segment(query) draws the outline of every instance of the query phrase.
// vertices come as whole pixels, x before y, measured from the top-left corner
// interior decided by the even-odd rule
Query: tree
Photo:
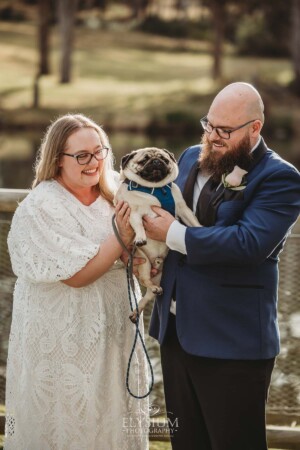
[[[78,0],[58,0],[58,13],[59,25],[61,40],[61,53],[60,76],[60,83],[69,83],[71,79],[71,60],[73,40],[73,32],[74,26],[75,16],[77,9],[78,4]]]
[[[132,18],[134,19],[138,19],[140,20],[144,18],[146,14],[146,11],[148,7],[151,3],[151,0],[127,0],[127,3],[130,7],[132,11]]]
[[[293,0],[292,7],[292,58],[294,69],[295,76],[294,81],[294,89],[297,94],[300,95],[300,0]]]
[[[179,16],[180,17],[182,21],[187,22],[188,20],[188,9],[190,5],[189,4],[189,0],[176,0],[175,3],[175,7],[178,12]]]
[[[221,65],[223,54],[223,47],[225,28],[225,23],[227,11],[226,12],[227,4],[227,0],[206,0],[202,3],[210,10],[213,27],[214,36],[213,41],[213,62],[212,75],[214,79],[219,79],[222,75],[222,69]]]
[[[39,75],[46,75],[50,73],[49,64],[49,29],[51,1],[47,0],[38,0],[38,33],[39,55],[39,69],[38,71]]]
[[[221,66],[223,54],[224,30],[224,22],[226,15],[226,2],[222,0],[210,0],[210,7],[212,15],[212,19],[214,31],[213,63],[212,74],[214,79],[219,79],[222,75],[222,68]]]

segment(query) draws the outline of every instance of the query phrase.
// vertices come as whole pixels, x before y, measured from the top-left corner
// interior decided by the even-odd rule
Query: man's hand
[[[159,216],[153,218],[147,215],[143,216],[143,223],[146,233],[147,237],[156,240],[160,241],[165,242],[168,231],[171,225],[175,219],[170,213],[161,208],[156,206],[151,206],[152,210]]]

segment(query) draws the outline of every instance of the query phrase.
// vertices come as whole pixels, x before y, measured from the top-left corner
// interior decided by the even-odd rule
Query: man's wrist
[[[183,254],[187,254],[187,252],[185,242],[186,226],[185,226],[181,224],[176,220],[174,220],[170,226],[168,232],[167,231],[166,242],[167,246],[172,250],[178,251],[179,252]]]

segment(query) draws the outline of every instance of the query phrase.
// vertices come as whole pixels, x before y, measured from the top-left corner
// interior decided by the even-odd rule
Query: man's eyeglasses
[[[231,138],[230,137],[231,133],[242,128],[258,119],[254,119],[247,122],[237,127],[231,129],[227,129],[220,127],[213,127],[209,122],[207,118],[207,115],[200,120],[200,122],[203,128],[206,133],[211,134],[213,130],[215,130],[219,137],[226,140]]]
[[[76,154],[62,153],[62,155],[69,156],[75,158],[76,158],[78,164],[83,165],[89,164],[91,161],[93,157],[98,161],[102,160],[106,158],[110,149],[111,148],[105,147],[102,148],[95,151],[97,152],[91,153],[87,152]]]

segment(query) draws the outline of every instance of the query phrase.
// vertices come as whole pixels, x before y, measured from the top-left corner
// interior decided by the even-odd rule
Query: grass
[[[169,115],[175,112],[197,118],[206,113],[214,93],[219,89],[220,85],[232,80],[263,81],[264,85],[283,87],[289,83],[293,76],[291,64],[288,59],[260,59],[235,57],[232,51],[229,47],[223,62],[224,70],[224,78],[220,83],[214,82],[211,77],[212,60],[208,43],[164,38],[135,32],[106,30],[94,30],[78,27],[75,34],[75,49],[73,55],[73,72],[72,83],[63,85],[58,82],[59,52],[59,43],[56,29],[52,29],[51,46],[51,61],[52,75],[41,77],[40,86],[40,110],[32,110],[33,82],[37,69],[37,50],[36,27],[34,23],[8,23],[0,22],[0,54],[1,60],[0,83],[0,117],[5,124],[13,126],[38,127],[48,124],[49,120],[61,113],[80,111],[90,115],[105,126],[110,128],[143,130],[153,122],[164,125]],[[296,103],[291,97],[287,102],[283,102],[270,92],[270,96],[276,109],[290,113]]]
[[[149,446],[149,450],[171,450],[171,446],[170,442],[159,442],[151,441]]]

